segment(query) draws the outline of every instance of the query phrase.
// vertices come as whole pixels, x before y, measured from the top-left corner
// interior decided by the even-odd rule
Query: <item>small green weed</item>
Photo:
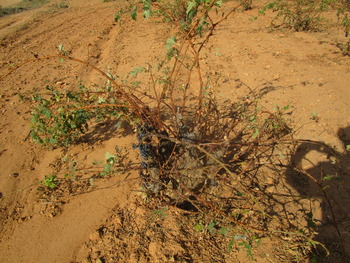
[[[322,179],[324,181],[337,181],[341,179],[339,176],[335,175],[330,175],[329,174],[325,175]]]
[[[74,158],[73,159],[74,155],[70,155],[66,154],[66,156],[65,154],[61,160],[61,164],[63,164],[66,169],[65,174],[64,172],[64,177],[73,180],[77,179],[76,178],[76,173],[78,169],[78,163]]]
[[[123,113],[123,106],[116,106],[116,99],[105,94],[106,92],[100,92],[96,90],[95,92],[87,91],[84,86],[80,86],[78,91],[60,91],[54,87],[46,86],[47,93],[42,95],[37,93],[32,96],[32,100],[36,105],[31,113],[31,130],[30,134],[34,142],[52,147],[62,146],[66,147],[73,143],[83,134],[88,130],[90,121],[94,120],[99,122],[113,118],[122,119]],[[105,106],[100,108],[100,105]]]
[[[275,27],[283,26],[294,29],[296,31],[300,31],[317,30],[322,19],[321,15],[322,11],[328,8],[329,2],[322,0],[313,1],[301,0],[290,1],[286,0],[276,0],[269,3],[262,8],[259,12],[259,14],[265,14],[266,11],[270,9],[277,13],[271,24]]]
[[[114,21],[116,22],[120,21],[121,17],[124,12],[123,10],[119,10],[119,11],[115,13],[114,17]]]
[[[167,216],[166,213],[166,211],[169,209],[165,208],[160,208],[162,209],[154,210],[152,213],[155,215],[160,217],[164,217],[163,218]]]
[[[296,31],[308,31],[312,30],[315,31],[319,30],[321,25],[324,20],[322,16],[323,12],[332,9],[338,10],[336,16],[337,16],[339,25],[344,29],[345,37],[349,37],[350,25],[350,5],[348,1],[318,0],[314,1],[302,0],[288,1],[290,0],[275,0],[270,2],[260,9],[259,15],[264,15],[266,11],[271,10],[277,13],[271,22],[271,27],[284,27],[292,29]],[[349,39],[343,43],[338,43],[337,45],[341,50],[344,55],[350,55],[350,39]],[[251,21],[257,20],[258,16],[253,16],[250,20]]]
[[[202,232],[204,230],[203,221],[202,220],[198,220],[200,221],[195,225],[194,229],[198,232]]]
[[[348,1],[318,0],[314,1],[302,0],[288,1],[290,0],[274,0],[259,10],[259,15],[264,15],[267,10],[271,10],[277,13],[273,20],[271,22],[271,27],[284,27],[292,29],[296,31],[307,31],[311,30],[316,31],[320,29],[320,27],[324,20],[322,16],[323,12],[332,9],[338,10],[336,16],[337,16],[339,25],[342,27],[346,38],[349,38],[350,24],[350,5]],[[350,56],[350,38],[346,41],[336,44],[344,56]],[[250,19],[252,21],[256,20],[259,16],[255,16]]]
[[[42,182],[42,184],[50,189],[52,189],[56,188],[59,184],[59,179],[58,181],[57,176],[53,175],[47,175],[49,176],[45,176],[45,178]]]
[[[87,110],[77,109],[82,106],[81,95],[83,91],[75,92],[60,92],[52,87],[45,88],[50,92],[49,94],[50,98],[46,99],[41,95],[37,94],[33,96],[33,101],[38,104],[31,113],[32,116],[31,121],[31,132],[30,134],[33,140],[37,143],[54,146],[67,146],[70,144],[88,129],[88,121],[92,118],[91,114]]]
[[[119,165],[119,159],[120,159],[118,155],[116,154],[112,154],[108,152],[105,153],[106,164],[103,165],[103,171],[99,175],[103,177],[111,175],[115,172],[115,167],[118,163]]]
[[[239,244],[238,242],[238,246],[242,247],[246,249],[247,257],[251,259],[252,260],[254,260],[254,257],[252,251],[252,247],[251,243],[245,240],[241,241]]]
[[[56,7],[59,9],[64,9],[69,7],[69,6],[66,1],[62,1],[62,2],[56,4]]]
[[[310,119],[316,121],[317,123],[320,119],[319,114],[316,112],[312,112]]]
[[[212,220],[207,224],[203,225],[203,220],[199,220],[197,224],[196,224],[194,228],[198,233],[205,231],[203,230],[207,230],[210,234],[216,235],[215,234],[227,235],[229,233],[229,229],[227,228],[221,228],[216,220]]]
[[[172,37],[167,39],[165,47],[167,51],[166,57],[168,61],[173,57],[175,57],[178,53],[178,51],[176,47],[175,46],[177,41],[175,36]]]
[[[227,238],[229,238],[229,243],[228,241],[227,248],[228,252],[232,252],[234,246],[238,248],[242,248],[246,250],[247,257],[252,260],[254,260],[253,251],[253,246],[256,246],[260,244],[260,239],[254,237],[250,239],[246,236],[241,234],[232,234],[236,231],[231,227],[221,226],[219,222],[215,220],[211,220],[208,224],[203,224],[203,220],[199,220],[197,224],[195,225],[194,229],[199,233],[204,233],[202,232],[207,231],[212,235],[219,237],[220,236]]]

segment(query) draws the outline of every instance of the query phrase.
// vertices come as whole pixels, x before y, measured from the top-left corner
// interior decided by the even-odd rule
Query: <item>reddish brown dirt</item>
[[[1,108],[0,139],[0,262],[248,262],[246,251],[231,253],[218,251],[213,242],[211,250],[206,247],[210,243],[201,243],[204,236],[190,232],[196,222],[191,222],[191,212],[185,216],[190,226],[185,226],[176,208],[167,208],[165,217],[146,209],[135,192],[138,188],[137,170],[99,180],[92,184],[76,183],[70,192],[55,193],[52,197],[40,191],[40,181],[56,170],[55,164],[66,154],[70,154],[81,163],[90,164],[94,159],[103,160],[105,152],[113,152],[116,145],[131,149],[135,138],[130,130],[112,132],[96,129],[90,140],[73,147],[67,152],[60,149],[46,150],[32,142],[28,135],[31,105],[18,99],[18,93],[44,89],[48,82],[59,87],[72,87],[82,81],[86,86],[96,83],[103,83],[103,79],[89,69],[73,62],[60,63],[53,60],[29,64],[9,76],[0,83],[0,99]],[[290,105],[293,113],[290,117],[298,130],[296,137],[322,141],[341,152],[345,150],[339,134],[339,128],[345,128],[344,136],[350,139],[350,57],[343,56],[336,46],[337,42],[345,41],[342,31],[333,24],[319,32],[269,31],[269,24],[272,14],[260,17],[257,21],[248,21],[259,10],[254,6],[253,10],[234,14],[218,27],[202,55],[201,62],[204,71],[213,78],[220,76],[215,95],[234,99],[244,95],[248,91],[247,86],[261,94],[260,104],[270,111],[277,105],[282,106]],[[0,76],[6,73],[13,67],[37,55],[41,57],[58,53],[58,45],[62,44],[71,56],[87,61],[103,70],[119,76],[124,76],[138,65],[157,64],[165,55],[164,43],[172,31],[159,22],[127,19],[120,25],[113,21],[114,14],[123,3],[98,0],[65,1],[69,8],[58,8],[58,2],[53,1],[40,9],[0,18]],[[345,245],[349,247],[350,209],[345,205],[349,202],[350,186],[348,176],[339,190],[342,199],[343,219],[340,223]],[[261,246],[255,258],[255,262],[284,262],[280,250],[278,255],[270,254],[278,244],[271,240]],[[316,164],[311,167],[304,166],[311,169],[323,162],[327,161],[322,152],[316,150],[308,157]],[[320,203],[313,217],[321,219],[325,216]],[[221,253],[226,255],[216,261],[210,256],[212,252],[216,255]],[[160,227],[167,228],[166,234],[156,229]],[[239,89],[235,88],[238,82],[246,84]],[[228,11],[235,3],[229,2],[226,7]]]

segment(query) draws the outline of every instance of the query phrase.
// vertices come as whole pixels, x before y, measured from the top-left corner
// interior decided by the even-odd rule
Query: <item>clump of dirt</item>
[[[92,262],[96,261],[109,262],[121,261],[128,262],[155,262],[159,261],[170,262],[184,262],[199,261],[204,262],[209,261],[224,262],[237,260],[237,254],[229,252],[227,240],[223,234],[221,238],[212,238],[215,234],[208,231],[201,232],[192,227],[199,223],[194,220],[197,214],[184,211],[175,207],[161,207],[156,210],[152,210],[144,206],[141,201],[137,201],[129,208],[124,208],[116,207],[113,212],[112,216],[93,233],[89,236],[89,241],[84,244],[80,250],[74,262]],[[206,248],[211,247],[210,251]]]

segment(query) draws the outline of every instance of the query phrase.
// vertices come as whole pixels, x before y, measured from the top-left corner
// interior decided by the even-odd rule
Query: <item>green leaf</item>
[[[132,87],[135,88],[137,88],[140,84],[142,82],[138,81],[136,81],[132,83]]]
[[[315,228],[316,226],[315,222],[313,220],[313,214],[314,213],[310,212],[306,214],[308,218],[307,217],[307,221],[308,227]]]
[[[76,123],[72,122],[71,124],[70,122],[70,126],[72,129],[76,129],[77,127]]]
[[[20,93],[18,93],[19,100],[24,101],[25,100],[25,96]]]
[[[143,6],[144,10],[148,10],[151,9],[151,5],[150,0],[143,0],[144,8]]]
[[[61,43],[58,47],[58,49],[60,52],[64,52],[64,48],[62,44]]]
[[[221,228],[219,232],[219,234],[226,235],[224,236],[228,235],[229,231],[229,229],[227,228]]]
[[[99,96],[97,102],[98,104],[102,104],[106,102],[106,99],[103,97]]]
[[[162,208],[164,209],[155,210],[152,212],[156,215],[158,215],[162,217],[166,217],[166,213],[164,213],[168,210],[166,208]]]
[[[349,151],[350,151],[350,145],[346,145],[346,150]]]
[[[170,58],[176,55],[177,54],[177,50],[174,48],[172,48],[175,43],[176,45],[176,41],[177,41],[175,36],[172,37],[167,39],[165,47],[167,50],[168,51],[166,57],[167,55],[167,59],[170,60]]]
[[[187,14],[188,16],[192,9],[194,9],[197,5],[198,4],[194,1],[189,1],[191,2],[187,2],[186,16]]]
[[[222,7],[223,2],[221,1],[223,0],[218,0],[220,1],[215,2],[215,5],[219,7]]]
[[[197,32],[200,37],[202,37],[203,25],[204,24],[200,24],[197,29]]]
[[[50,138],[49,141],[50,144],[54,145],[58,142],[57,139],[54,138]]]
[[[283,107],[283,111],[285,111],[289,109],[290,107],[290,105],[287,105]]]
[[[116,13],[114,16],[114,22],[118,22],[119,21],[121,17],[119,13]]]
[[[114,159],[116,156],[108,152],[106,152],[105,155],[105,159],[107,160]]]
[[[113,126],[116,128],[120,128],[121,127],[123,123],[121,122],[119,122]]]
[[[234,243],[235,240],[233,239],[232,238],[228,245],[228,251],[231,252],[232,252],[233,247]]]
[[[258,129],[256,127],[254,134],[253,133],[252,138],[256,138],[259,134],[260,133]]]
[[[215,229],[216,223],[214,219],[213,221],[212,221],[208,224],[207,229],[208,229],[211,234],[212,232],[212,234],[216,232],[216,227]]]
[[[196,227],[194,227],[197,232],[202,232],[203,231],[203,227],[202,220],[199,220],[199,223],[194,226]]]
[[[135,5],[132,10],[131,15],[132,19],[136,21],[137,19],[137,8]]]
[[[57,179],[56,181],[57,177],[55,175],[51,175],[49,176],[45,176],[45,180],[43,182],[44,186],[49,187],[51,189],[55,188],[56,187],[56,183],[58,183]]]
[[[327,175],[323,177],[322,180],[327,181],[331,181],[340,180],[340,177],[336,175]]]
[[[145,19],[148,19],[151,15],[152,11],[151,13],[151,5],[150,0],[143,0],[144,7],[143,8],[144,12],[143,15]]]
[[[36,124],[38,122],[39,116],[36,114],[32,114],[31,122],[32,124]]]
[[[108,173],[113,171],[113,168],[111,164],[107,164],[103,166],[104,168],[104,170],[102,171],[106,172],[104,174]]]
[[[166,49],[170,50],[169,49],[175,44],[176,44],[176,40],[177,41],[175,36],[171,37],[166,40],[166,47],[165,45]]]
[[[144,70],[144,68],[140,66],[138,66],[132,70],[129,74],[129,75],[136,76],[140,73],[142,73]]]
[[[43,108],[41,113],[47,118],[49,118],[47,119],[51,118],[52,114],[51,110],[47,108]]]
[[[143,15],[145,19],[148,19],[151,15],[151,10],[144,10],[144,11]]]

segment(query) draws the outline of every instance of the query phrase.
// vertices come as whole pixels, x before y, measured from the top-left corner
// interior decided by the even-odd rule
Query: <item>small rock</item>
[[[275,191],[275,187],[273,186],[269,187],[267,187],[265,191],[265,192],[269,194],[270,193],[274,193]]]
[[[274,179],[269,177],[269,178],[266,179],[266,184],[269,185],[273,185],[275,183]]]
[[[22,216],[19,220],[18,218],[18,223],[21,223],[30,219],[30,217],[25,217],[27,216],[23,217]]]
[[[273,79],[276,80],[280,79],[280,75],[278,74],[277,74],[273,76]]]
[[[11,173],[10,176],[11,177],[15,178],[19,176],[19,173],[15,172],[16,173]]]

